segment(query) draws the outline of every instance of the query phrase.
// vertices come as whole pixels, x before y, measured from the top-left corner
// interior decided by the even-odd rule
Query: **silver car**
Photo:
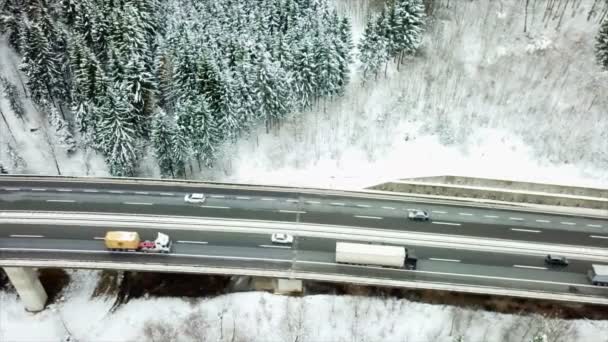
[[[293,236],[288,234],[280,233],[276,233],[272,234],[271,239],[272,243],[281,244],[292,244],[294,240]]]
[[[430,217],[428,213],[428,212],[421,210],[413,210],[408,213],[408,217],[410,220],[419,221],[429,221]]]
[[[193,194],[189,194],[185,195],[184,200],[185,202],[190,203],[204,203],[206,199],[205,195],[200,193],[191,193]]]

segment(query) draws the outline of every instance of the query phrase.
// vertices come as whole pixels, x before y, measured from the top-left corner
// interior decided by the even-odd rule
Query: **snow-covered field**
[[[207,299],[153,298],[132,300],[109,314],[114,299],[106,296],[90,299],[100,275],[99,271],[70,271],[72,281],[64,293],[65,300],[38,314],[26,313],[14,294],[0,292],[0,341],[59,341],[69,333],[74,341],[185,341],[208,342],[257,341],[261,342],[280,341],[346,341],[350,342],[381,341],[437,342],[454,341],[461,335],[468,342],[511,342],[530,341],[534,335],[547,334],[547,341],[561,342],[584,341],[600,341],[608,329],[608,322],[583,320],[566,321],[533,316],[506,315],[447,306],[423,304],[405,300],[344,296],[320,296],[290,297],[257,292],[237,293]]]

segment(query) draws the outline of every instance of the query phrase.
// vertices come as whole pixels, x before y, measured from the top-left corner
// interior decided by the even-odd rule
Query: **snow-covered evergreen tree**
[[[396,38],[397,51],[402,55],[413,54],[419,47],[422,41],[422,35],[424,31],[424,27],[426,15],[423,0],[396,0],[395,6],[398,17],[396,33]]]
[[[595,52],[598,63],[606,70],[608,70],[608,19],[605,19],[601,25],[600,30],[596,38]]]
[[[359,57],[361,64],[361,69],[363,73],[363,79],[368,79],[373,76],[376,76],[382,65],[388,57],[387,46],[385,39],[378,34],[377,23],[375,20],[368,20],[361,40],[358,47],[359,51]]]
[[[10,82],[7,78],[0,76],[0,85],[6,98],[9,100],[9,105],[12,110],[16,116],[21,117],[23,116],[25,112],[19,94],[19,92],[16,86]]]
[[[272,62],[268,53],[263,58],[262,63],[258,71],[258,75],[256,87],[256,91],[259,101],[259,116],[264,119],[268,129],[276,122],[286,116],[291,111],[292,101],[291,103],[290,82],[288,74],[281,68],[278,62]]]
[[[165,112],[160,107],[152,118],[151,131],[151,140],[154,151],[161,173],[165,177],[175,177],[176,173],[175,167],[174,154],[175,149],[173,145],[175,138],[176,131],[172,121],[170,121]]]
[[[190,142],[195,157],[198,162],[202,162],[206,166],[212,166],[215,156],[216,145],[219,140],[219,134],[216,122],[213,121],[213,116],[209,105],[204,96],[200,96],[194,99],[188,99],[178,103],[176,107],[177,125],[177,131],[186,136]]]
[[[112,175],[126,177],[135,175],[135,172],[140,155],[139,143],[137,140],[136,130],[130,116],[133,109],[131,104],[128,86],[125,82],[119,83],[117,82],[108,89],[108,93],[103,100],[100,107],[96,108],[99,122],[97,123],[96,138],[97,147],[103,152]]]

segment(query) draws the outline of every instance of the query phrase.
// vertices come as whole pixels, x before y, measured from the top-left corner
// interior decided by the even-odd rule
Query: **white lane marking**
[[[603,225],[592,224],[588,224],[586,225],[590,227],[601,228],[602,226]]]
[[[515,217],[509,217],[509,220],[519,221],[523,221],[524,220],[523,218]]]
[[[532,266],[524,265],[513,265],[513,267],[517,268],[521,268],[534,269],[547,270],[547,268],[545,267]]]
[[[544,223],[548,223],[552,222],[548,220],[539,219],[534,221],[536,221],[537,222]]]
[[[139,194],[146,195],[148,194],[148,192],[140,191],[136,191],[135,194]]]
[[[28,235],[12,234],[14,235],[10,235],[10,237],[17,238],[42,238],[45,236],[41,235]]]
[[[539,230],[526,229],[516,228],[510,228],[510,230],[520,232],[537,233],[541,233],[541,231]]]
[[[455,262],[461,262],[461,260],[456,259],[452,259],[436,258],[429,258],[429,260],[438,261]]]
[[[179,243],[192,244],[208,244],[208,242],[204,241],[195,241],[181,240],[176,241]]]
[[[247,200],[251,199],[251,197],[243,196],[237,196],[236,199]]]
[[[370,205],[358,204],[355,206],[363,208],[368,208],[372,207]]]
[[[343,206],[346,204],[337,202],[333,202],[331,203],[330,204],[330,205],[337,206]]]
[[[72,189],[56,189],[60,192],[72,192]]]
[[[161,192],[160,195],[165,196],[171,196],[175,195],[173,193]]]
[[[277,199],[273,198],[263,198],[260,200],[265,201],[274,201]]]
[[[216,198],[225,198],[225,196],[221,195],[212,195],[209,197]]]
[[[11,191],[20,191],[20,188],[17,188],[7,187],[3,189],[6,189],[4,190]]]
[[[406,210],[410,211],[414,211],[417,209],[412,208],[408,208]]]
[[[291,246],[286,246],[270,245],[259,245],[259,247],[268,248],[274,248],[287,249],[291,249]]]
[[[92,239],[97,240],[105,240],[105,237],[95,237]]]
[[[75,200],[71,200],[55,199],[48,199],[50,200],[46,200],[46,202],[56,202],[67,203],[71,203],[75,202]]]
[[[459,215],[466,216],[473,216],[473,214],[469,213],[459,213]]]
[[[95,189],[84,189],[83,192],[90,193],[96,193],[99,191]]]
[[[499,216],[493,215],[484,215],[484,217],[489,218],[499,218]]]
[[[306,201],[306,203],[311,204],[319,204],[322,202],[316,201]]]
[[[219,209],[230,209],[230,207],[224,206],[218,206],[204,205],[199,206],[202,208]]]
[[[391,210],[395,210],[395,208],[393,207],[387,207],[383,206],[382,209]]]
[[[145,205],[149,206],[154,204],[153,203],[141,202],[123,202],[123,204],[130,205]]]
[[[307,213],[305,211],[289,210],[279,210],[279,212],[286,213],[290,213],[303,214]]]
[[[592,235],[590,235],[591,238],[602,239],[608,239],[608,236]]]
[[[48,189],[40,188],[33,188],[30,190],[35,191],[45,191]]]
[[[300,201],[296,199],[287,199],[286,202],[297,203]]]
[[[437,211],[435,210],[431,212],[441,214],[445,214],[448,212],[442,211]]]
[[[353,216],[357,218],[368,219],[373,219],[378,220],[382,219],[382,217],[372,216],[356,215]]]
[[[434,222],[430,222],[433,224],[444,225],[461,226],[461,224],[460,223],[456,223],[446,222],[432,221]]]
[[[125,192],[124,191],[118,190],[110,190],[109,193],[121,194]]]
[[[572,222],[560,222],[561,224],[566,225],[576,225],[576,223]]]

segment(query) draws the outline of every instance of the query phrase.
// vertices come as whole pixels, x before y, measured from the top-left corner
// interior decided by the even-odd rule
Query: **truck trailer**
[[[108,231],[104,239],[105,245],[106,248],[112,251],[130,251],[141,252],[164,253],[170,253],[172,242],[168,235],[159,232],[156,239],[153,241],[146,240],[142,242],[139,235],[137,232],[121,231]]]
[[[399,268],[416,269],[417,259],[412,251],[408,251],[405,247],[399,246],[394,246],[354,243],[340,242],[336,242],[336,262],[348,264],[371,265]]]
[[[592,264],[592,269],[588,271],[588,277],[591,282],[593,285],[602,286],[608,286],[608,265],[600,265]]]

